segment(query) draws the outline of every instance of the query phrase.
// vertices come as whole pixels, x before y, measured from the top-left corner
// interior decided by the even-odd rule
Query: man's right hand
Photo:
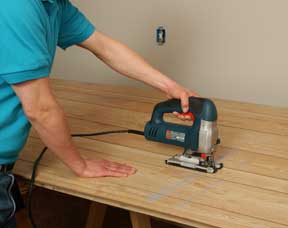
[[[85,165],[82,169],[77,171],[76,174],[81,177],[86,177],[90,178],[97,177],[109,177],[107,176],[114,177],[127,177],[136,173],[136,169],[128,165],[110,161],[108,160],[96,160],[84,159]]]

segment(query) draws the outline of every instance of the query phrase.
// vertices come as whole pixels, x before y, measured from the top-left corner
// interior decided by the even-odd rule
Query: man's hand
[[[181,86],[175,82],[172,82],[168,87],[166,94],[169,99],[173,98],[180,99],[181,101],[181,105],[183,113],[184,113],[188,112],[189,108],[189,98],[190,96],[199,97],[199,96],[197,93],[190,91],[187,89]],[[179,118],[183,120],[191,120],[191,116],[176,112],[173,112],[174,115]]]
[[[127,177],[134,174],[136,171],[136,169],[128,165],[110,161],[106,160],[87,160],[89,159],[83,161],[85,161],[85,167],[80,172],[76,173],[78,176],[83,177],[93,178],[94,177],[108,177],[106,176],[115,177]]]

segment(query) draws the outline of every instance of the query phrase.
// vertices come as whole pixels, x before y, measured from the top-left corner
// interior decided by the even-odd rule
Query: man
[[[14,181],[11,169],[26,141],[31,123],[43,141],[55,154],[60,159],[77,175],[81,177],[101,177],[105,176],[124,177],[134,174],[136,170],[131,166],[104,160],[88,160],[81,157],[71,139],[70,131],[65,118],[63,110],[53,96],[49,82],[49,76],[54,57],[56,46],[65,49],[73,45],[77,45],[90,51],[114,70],[130,78],[136,79],[164,92],[170,98],[177,98],[181,99],[182,108],[185,113],[188,109],[188,97],[197,95],[189,91],[150,66],[140,57],[124,45],[95,30],[93,25],[67,0],[2,0],[0,8],[0,146],[0,227],[6,228],[15,227],[15,221],[14,217],[15,205],[10,191]],[[180,118],[185,119],[183,115],[175,113]]]

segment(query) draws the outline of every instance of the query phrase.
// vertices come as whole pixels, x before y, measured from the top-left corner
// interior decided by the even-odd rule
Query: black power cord
[[[40,154],[35,161],[33,165],[32,173],[30,182],[29,187],[27,202],[28,216],[31,224],[33,228],[37,228],[37,226],[34,220],[32,212],[32,198],[33,188],[35,181],[37,170],[39,164],[41,160],[48,148],[46,147],[44,147]],[[75,137],[87,137],[103,135],[110,134],[127,133],[140,135],[144,135],[144,132],[136,130],[132,130],[128,129],[130,130],[119,130],[109,131],[90,133],[85,133],[73,134],[70,136]]]

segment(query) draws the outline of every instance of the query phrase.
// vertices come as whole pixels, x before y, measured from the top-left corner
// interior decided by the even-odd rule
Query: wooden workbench
[[[224,162],[224,168],[216,174],[207,174],[176,167],[165,165],[164,160],[182,151],[182,148],[146,141],[142,136],[122,134],[74,139],[82,155],[90,158],[109,159],[130,164],[138,169],[137,174],[128,178],[109,178],[85,179],[77,177],[49,152],[44,157],[39,167],[36,184],[40,186],[84,198],[101,204],[92,204],[90,212],[88,228],[92,226],[94,215],[104,211],[103,204],[116,206],[131,211],[131,216],[134,227],[149,227],[149,219],[147,215],[195,227],[256,228],[288,228],[288,108],[277,108],[220,100],[215,100],[219,114],[219,119],[218,123],[222,142],[217,151],[217,160]],[[163,95],[155,91],[129,87],[101,85],[59,80],[53,80],[52,84],[56,95],[66,112],[73,133],[84,132],[91,132],[118,129],[132,129],[143,130],[145,123],[150,119],[152,110],[155,104],[166,99]],[[32,131],[30,138],[16,165],[15,173],[29,179],[33,162],[43,146],[36,133]]]

